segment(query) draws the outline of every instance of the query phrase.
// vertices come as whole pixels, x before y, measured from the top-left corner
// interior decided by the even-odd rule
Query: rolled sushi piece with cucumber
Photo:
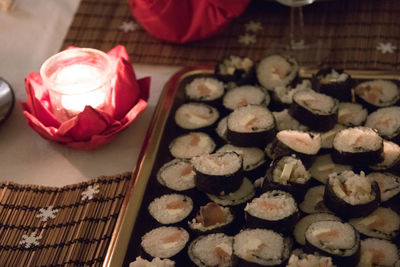
[[[192,158],[192,162],[196,175],[195,180],[196,188],[200,191],[211,194],[218,195],[225,195],[239,189],[243,181],[243,160],[241,156],[234,152],[218,152],[220,153],[208,154],[199,156]]]
[[[263,148],[275,137],[276,131],[275,123],[273,115],[266,107],[257,105],[249,105],[247,106],[239,107],[229,114],[227,121],[227,138],[229,142],[237,146],[246,147],[258,147]]]
[[[344,223],[340,221],[330,220],[324,221],[317,221],[309,225],[305,233],[305,238],[306,244],[304,248],[305,252],[310,253],[318,253],[322,255],[329,256],[333,259],[333,264],[340,266],[357,266],[360,258],[360,238],[359,233],[355,230],[353,226],[348,223]]]
[[[338,118],[338,113],[339,101],[336,99],[327,95],[318,93],[312,90],[302,90],[293,95],[293,101],[289,109],[289,114],[301,123],[307,126],[312,130],[323,132],[328,131],[334,127],[337,122]]]
[[[233,255],[232,266],[242,267],[245,266],[253,267],[266,266],[272,266],[276,267],[281,266],[286,266],[291,253],[293,242],[290,237],[285,237],[274,231],[266,229],[243,229],[241,232],[234,236],[233,247]]]
[[[377,130],[380,135],[386,139],[394,142],[400,144],[400,106],[391,106],[393,107],[380,108],[368,115],[365,125],[366,126]]]
[[[400,91],[398,86],[395,82],[388,80],[372,80],[363,82],[357,85],[354,90],[356,102],[361,104],[368,109],[369,113],[379,108],[388,107],[397,104],[400,98]]]
[[[392,173],[396,175],[400,175],[400,147],[398,144],[385,140],[383,142],[383,151],[381,155],[382,161],[379,162],[373,165],[369,165],[369,169],[373,171],[379,171],[388,172]]]
[[[351,92],[353,84],[351,76],[342,69],[337,69],[330,67],[331,68],[320,69],[313,77],[313,89],[323,94],[325,94],[335,98],[341,101],[352,101],[352,92]]]
[[[220,80],[224,82],[233,87],[245,84],[253,84],[256,82],[255,71],[255,63],[250,58],[246,57],[241,57],[233,55],[225,58],[216,64],[215,71],[215,76]]]
[[[324,202],[327,207],[337,215],[344,218],[350,218],[366,216],[374,211],[378,206],[380,202],[380,192],[378,184],[374,181],[372,181],[365,176],[364,172],[357,174],[352,171],[345,171],[340,173],[335,173],[330,176],[328,182],[325,186],[324,198]]]
[[[182,129],[186,131],[202,130],[203,131],[213,131],[216,123],[219,117],[219,113],[217,109],[209,105],[202,103],[191,102],[182,105],[176,110],[174,119],[176,124]]]
[[[300,216],[298,209],[297,204],[292,195],[286,192],[277,190],[273,190],[265,193],[249,202],[244,209],[247,228],[257,228],[268,229],[287,234],[292,232],[293,228]]]
[[[223,82],[215,78],[210,76],[211,77],[199,77],[195,78],[189,83],[185,87],[185,96],[188,101],[195,102],[200,102],[215,106],[219,106],[221,103],[221,99],[225,92],[225,86]]]
[[[384,240],[373,238],[368,238],[361,241],[361,258],[358,267],[371,266],[380,266],[384,267],[393,266],[399,266],[395,263],[399,263],[399,252],[397,246],[391,242]]]

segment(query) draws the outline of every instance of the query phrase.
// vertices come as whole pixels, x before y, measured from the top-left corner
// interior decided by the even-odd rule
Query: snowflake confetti
[[[238,42],[244,45],[250,45],[256,43],[256,36],[251,34],[247,34],[246,32],[246,34],[239,36],[239,38]]]
[[[24,235],[23,234],[22,239],[19,244],[25,246],[23,247],[28,248],[39,245],[38,239],[39,240],[43,237],[36,235],[36,232],[34,232],[29,235]]]
[[[262,24],[260,22],[250,21],[249,23],[245,24],[245,27],[246,31],[250,32],[254,32],[254,33],[259,31],[263,29]]]
[[[50,218],[50,219],[54,219],[56,217],[55,215],[58,211],[58,209],[53,209],[53,206],[50,206],[46,208],[42,208],[39,210],[39,214],[35,217],[40,218],[41,218],[42,221],[45,222]]]
[[[91,200],[93,197],[93,195],[99,193],[99,186],[100,185],[96,184],[92,186],[87,186],[89,187],[85,190],[87,191],[82,192],[82,198],[80,199],[85,200]]]
[[[125,32],[131,32],[136,31],[139,27],[140,26],[136,23],[132,21],[128,21],[130,22],[123,22],[119,27],[119,29]]]
[[[383,54],[390,53],[394,53],[394,52],[397,48],[397,47],[393,45],[393,44],[389,42],[387,43],[382,43],[382,42],[377,46],[377,50],[378,50]]]

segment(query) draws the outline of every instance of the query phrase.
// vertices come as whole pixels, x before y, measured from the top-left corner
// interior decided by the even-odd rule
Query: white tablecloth
[[[147,109],[124,131],[117,136],[111,143],[100,149],[92,152],[84,152],[68,148],[43,139],[27,125],[20,106],[18,100],[26,101],[26,94],[24,84],[24,78],[31,72],[38,72],[42,63],[50,56],[58,52],[80,0],[16,0],[15,7],[11,12],[0,12],[0,75],[10,83],[16,94],[17,102],[11,115],[5,123],[0,126],[0,181],[8,180],[26,184],[40,184],[54,186],[60,186],[88,180],[103,175],[113,175],[133,170],[150,120],[163,86],[173,73],[177,71],[179,67],[141,65],[133,63],[138,78],[146,76],[152,76],[150,95]]]

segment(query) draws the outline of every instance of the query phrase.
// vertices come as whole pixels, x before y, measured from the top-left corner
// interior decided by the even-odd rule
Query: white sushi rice
[[[258,87],[249,85],[243,85],[245,86],[240,86],[228,91],[223,98],[223,103],[224,107],[229,108],[227,109],[233,110],[239,107],[249,105],[261,105],[268,106],[270,102],[269,94]]]
[[[238,171],[242,168],[242,160],[241,156],[234,152],[218,152],[220,153],[208,154],[199,156],[192,158],[192,163],[196,171],[198,171],[204,174],[215,175],[228,175],[234,173]]]
[[[191,212],[193,208],[193,203],[192,199],[187,196],[179,194],[167,194],[153,200],[149,205],[148,210],[152,217],[156,219],[159,223],[164,224],[170,224],[175,223],[181,221],[188,216]]]
[[[235,132],[245,133],[254,132],[259,132],[268,130],[272,129],[275,125],[274,118],[272,114],[267,108],[263,106],[253,105],[247,105],[249,106],[240,107],[236,109],[228,115],[227,128]]]
[[[253,198],[255,194],[255,190],[254,186],[249,179],[245,178],[244,178],[241,186],[237,191],[221,196],[217,196],[209,194],[207,194],[210,200],[220,205],[225,206],[233,206],[238,205],[244,203]]]
[[[305,132],[293,130],[284,130],[278,132],[276,136],[278,140],[293,150],[304,154],[313,155],[317,154],[321,146],[321,138],[320,134],[312,134],[308,132]]]
[[[384,202],[396,195],[400,193],[400,177],[394,175],[390,173],[373,172],[367,175],[367,178],[373,181],[377,182],[378,186],[379,186],[380,192],[381,201]]]
[[[383,107],[389,106],[395,104],[399,100],[400,96],[399,89],[396,84],[390,81],[386,80],[375,80],[371,81],[364,82],[356,86],[355,93],[360,97],[367,102],[376,106]]]
[[[160,169],[157,174],[157,179],[159,183],[173,190],[182,191],[191,189],[195,187],[195,172],[190,161],[186,160],[179,159],[175,159],[163,165]]]
[[[339,173],[346,170],[351,170],[352,168],[353,167],[349,165],[345,165],[334,163],[332,159],[330,154],[326,154],[324,155],[320,155],[315,158],[315,160],[309,170],[313,178],[324,184],[326,184],[330,174],[335,172]]]
[[[129,265],[129,267],[175,267],[175,262],[168,259],[165,259],[155,258],[150,261],[140,258],[142,257],[137,257],[133,263],[132,261]]]
[[[303,217],[297,222],[293,232],[293,235],[296,241],[300,244],[304,246],[306,243],[305,237],[305,233],[310,224],[311,224],[318,221],[341,221],[340,218],[332,214],[328,213],[314,213],[316,214],[311,214]]]
[[[331,212],[325,205],[323,201],[325,186],[323,185],[319,185],[321,186],[315,186],[310,188],[306,193],[304,199],[299,205],[300,210],[304,212],[305,213],[310,214],[324,212]]]
[[[280,159],[273,170],[273,181],[281,184],[286,185],[289,183],[293,183],[304,184],[311,178],[311,174],[307,171],[302,162],[294,156],[286,156]]]
[[[366,217],[358,218],[354,218],[349,221],[359,232],[365,235],[372,237],[387,239],[392,239],[396,235],[399,230],[400,226],[400,219],[399,215],[390,208],[379,207],[373,212]]]
[[[227,117],[223,117],[218,123],[216,128],[216,132],[220,138],[221,138],[226,141],[227,141]]]
[[[263,194],[258,198],[254,198],[251,202],[247,204],[244,210],[251,214],[252,216],[271,221],[277,221],[288,217],[294,213],[298,211],[296,202],[292,196],[288,193],[282,191],[276,190],[272,190],[274,191],[269,191]]]
[[[373,170],[385,170],[393,166],[397,163],[400,162],[400,146],[397,144],[390,141],[384,140],[383,143],[383,153],[380,155],[384,158],[383,159],[382,161],[369,167]]]
[[[274,95],[278,100],[280,102],[284,104],[292,104],[293,100],[293,95],[300,91],[305,90],[311,90],[312,86],[310,80],[303,80],[302,82],[298,84],[294,87],[288,86],[278,86],[274,88]]]
[[[225,215],[226,221],[223,223],[218,223],[205,227],[202,223],[197,221],[196,218],[193,218],[190,222],[189,220],[188,225],[191,229],[203,231],[206,231],[221,227],[221,226],[230,224],[233,221],[234,217],[229,208],[227,207],[221,207],[221,209],[224,215]]]
[[[278,131],[287,130],[292,130],[307,131],[308,127],[302,124],[295,119],[289,114],[288,109],[285,109],[279,112],[272,112],[273,115],[275,119],[276,125]]]
[[[264,151],[259,148],[253,147],[240,147],[229,144],[227,144],[222,147],[215,152],[235,152],[240,155],[243,159],[243,168],[245,171],[249,171],[254,169],[264,163],[265,163],[265,155]]]
[[[197,266],[206,267],[210,266],[221,267],[229,267],[232,263],[231,258],[233,250],[233,237],[231,237],[221,233],[217,233],[199,237],[191,242],[189,247],[188,252],[190,258]]]
[[[327,257],[314,254],[303,254],[299,256],[297,255],[292,254],[286,267],[333,267],[336,265],[333,265],[331,257]]]
[[[192,130],[201,128],[209,126],[215,123],[219,117],[219,112],[215,108],[210,106],[206,104],[198,103],[187,103],[180,106],[177,110],[175,114],[175,121],[177,125],[184,129]]]
[[[189,159],[193,157],[205,154],[208,154],[214,151],[216,145],[212,139],[206,134],[201,132],[191,132],[191,133],[175,138],[171,143],[169,147],[171,153],[173,157],[180,158],[185,158]]]
[[[332,148],[333,144],[333,141],[337,133],[342,130],[346,128],[346,127],[340,124],[335,124],[335,126],[330,130],[326,132],[322,132],[320,133],[321,139],[321,148],[329,149]]]
[[[394,266],[399,259],[398,249],[395,244],[388,241],[379,239],[372,238],[368,238],[361,241],[361,258],[358,267],[378,266],[385,267]]]
[[[338,123],[339,123],[346,126],[359,126],[363,124],[367,118],[368,114],[368,111],[360,104],[356,103],[342,102],[344,103],[339,103],[338,118]]]
[[[209,101],[217,99],[221,97],[224,93],[224,83],[214,78],[208,77],[202,78],[195,78],[193,81],[186,85],[185,90],[186,95],[191,99],[194,100]]]
[[[377,130],[379,134],[388,138],[391,138],[399,134],[400,134],[400,106],[393,106],[391,107],[381,108],[370,114],[367,118],[365,125],[366,126]]]
[[[141,245],[147,254],[151,255],[153,257],[165,258],[169,258],[175,255],[181,251],[186,245],[189,239],[189,235],[187,231],[182,228],[176,227],[171,227],[163,226],[154,229],[147,233],[142,237]]]
[[[354,128],[349,128],[339,131],[336,135],[333,141],[333,146],[337,151],[344,152],[351,152],[353,153],[363,151],[376,151],[380,149],[383,145],[383,140],[376,131],[368,127],[352,127]]]
[[[335,99],[327,95],[318,93],[312,90],[303,91],[300,91],[293,95],[293,101],[310,111],[316,114],[323,115],[329,115],[337,112],[338,108],[338,100]]]
[[[231,55],[231,56],[227,58],[220,64],[218,66],[220,74],[225,75],[233,75],[237,69],[242,70],[246,71],[244,72],[249,72],[252,67],[254,66],[254,62],[250,59],[246,57],[242,58],[237,56]]]

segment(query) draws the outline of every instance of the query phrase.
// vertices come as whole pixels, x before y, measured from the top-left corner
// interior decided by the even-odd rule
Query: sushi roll
[[[395,244],[388,241],[374,238],[369,238],[361,241],[361,258],[358,267],[367,267],[371,266],[373,267],[377,266],[382,267],[396,266],[396,264],[399,260],[399,254],[398,249]]]
[[[362,172],[358,175],[352,171],[345,171],[341,173],[334,173],[330,175],[328,182],[325,186],[324,199],[325,205],[332,211],[339,216],[347,218],[366,216],[374,211],[378,206],[380,202],[380,192],[379,187],[376,182],[369,180],[371,179],[366,178],[364,172]]]
[[[359,232],[365,236],[397,241],[399,237],[400,218],[398,214],[389,208],[378,207],[375,211],[367,216],[363,217],[350,219],[349,223],[353,225],[357,230]]]
[[[201,132],[193,132],[180,136],[174,139],[169,146],[169,149],[172,156],[176,158],[190,159],[193,157],[205,154],[208,154],[213,152],[216,146],[214,142],[209,135]]]
[[[244,177],[242,184],[239,189],[234,192],[224,195],[217,195],[207,194],[210,200],[220,205],[225,206],[236,206],[241,205],[254,197],[255,193],[255,189],[254,186],[249,179],[245,178]]]
[[[326,152],[330,152],[333,146],[333,141],[337,133],[342,130],[346,128],[346,127],[340,124],[335,124],[335,126],[330,130],[326,132],[322,132],[320,133],[321,139],[321,148],[320,153]]]
[[[192,212],[193,208],[193,202],[191,198],[187,196],[179,194],[165,194],[158,198],[156,198],[149,203],[148,210],[150,214],[158,223],[163,224],[174,224],[179,222],[185,219]]]
[[[228,141],[227,138],[227,118],[229,117],[225,116],[227,117],[222,118],[218,123],[216,128],[215,129],[216,135],[217,133],[217,138],[219,138],[220,143],[224,144],[225,143]]]
[[[174,119],[176,124],[181,128],[186,131],[199,130],[207,131],[207,129],[213,130],[216,127],[213,127],[216,123],[219,117],[219,112],[213,107],[206,104],[200,103],[190,102],[192,103],[187,103],[182,105],[176,110]]]
[[[267,172],[263,184],[263,191],[274,190],[282,190],[291,193],[297,201],[303,200],[305,193],[309,186],[310,182],[311,175],[310,174],[300,159],[299,159],[294,155],[289,156],[284,156],[273,161],[273,162]]]
[[[233,239],[232,237],[225,235],[221,233],[217,233],[198,237],[189,244],[188,252],[190,259],[196,266],[205,267],[229,267],[232,265]]]
[[[305,213],[308,214],[320,213],[322,212],[331,213],[331,212],[326,206],[324,202],[324,196],[325,186],[321,185],[319,186],[315,186],[310,188],[306,193],[304,197],[304,199],[299,205],[300,210]]]
[[[235,152],[240,155],[243,159],[243,167],[244,175],[249,178],[253,180],[260,177],[264,177],[267,167],[267,162],[265,158],[265,152],[259,148],[255,147],[239,147],[229,144],[224,145],[224,146],[217,150],[217,152]]]
[[[377,130],[380,135],[386,139],[394,142],[400,144],[400,106],[394,106],[392,107],[381,108],[368,115],[365,125],[366,126]]]
[[[325,94],[335,98],[341,101],[352,101],[352,91],[351,93],[352,85],[352,80],[350,75],[341,69],[326,68],[317,72],[313,77],[313,89],[323,94]]]
[[[236,86],[246,84],[253,84],[255,81],[255,65],[253,61],[247,57],[241,57],[232,55],[225,58],[215,66],[215,76],[220,80],[224,81],[225,83],[232,84],[232,86]]]
[[[272,112],[273,115],[275,119],[277,131],[287,130],[291,130],[306,131],[310,128],[300,123],[289,114],[288,109],[285,109],[279,112]]]
[[[277,110],[277,111],[288,108],[292,103],[293,101],[293,95],[300,91],[305,90],[312,90],[312,86],[310,80],[305,79],[293,86],[279,86],[275,87],[272,93],[271,109]]]
[[[157,181],[163,186],[173,191],[177,191],[181,192],[188,191],[195,188],[195,172],[191,163],[190,160],[182,159],[175,159],[166,163],[161,167],[157,173]]]
[[[228,207],[224,207],[217,204],[213,202],[210,202],[205,205],[201,206],[196,216],[188,222],[188,227],[193,232],[198,235],[208,234],[218,232],[222,232],[228,234],[233,233],[234,227],[234,221],[235,217]]]
[[[355,96],[356,101],[361,104],[368,109],[369,113],[379,108],[388,107],[394,105],[399,101],[400,97],[400,91],[397,84],[391,81],[387,80],[373,80],[369,81],[363,82],[357,85],[354,90]]]
[[[236,267],[248,266],[252,267],[261,266],[285,266],[291,253],[293,241],[289,238],[281,235],[271,230],[263,229],[246,229],[234,236],[233,247],[233,260],[232,267],[238,266]]]
[[[224,83],[212,77],[199,77],[194,79],[186,85],[185,90],[185,96],[188,101],[199,102],[206,103],[212,105],[220,105],[221,99],[225,92],[225,88]]]
[[[379,162],[373,165],[370,165],[369,168],[373,171],[381,171],[390,172],[396,175],[400,175],[400,146],[395,143],[388,141],[384,140],[383,143],[383,151],[381,155],[382,161]]]
[[[380,190],[381,201],[384,203],[386,202],[390,202],[394,206],[398,206],[400,203],[400,177],[389,173],[374,172],[367,175],[367,178],[371,180],[371,181],[375,181],[378,185]]]
[[[311,223],[308,227],[305,233],[305,239],[306,243],[304,250],[309,253],[315,252],[332,257],[334,264],[340,266],[356,266],[360,258],[360,237],[358,232],[348,223],[332,220],[326,221],[319,221]]]
[[[167,226],[161,226],[150,231],[145,234],[142,238],[141,242],[141,246],[146,253],[152,257],[157,257],[165,259],[170,258],[177,261],[183,259],[185,251],[184,249],[189,241],[189,236],[188,232],[184,229],[179,227]]]
[[[338,100],[329,96],[322,94],[316,92],[311,90],[303,90],[298,92],[293,95],[293,101],[289,109],[289,114],[301,123],[307,126],[312,130],[324,132],[332,129],[337,122],[338,118],[338,110],[339,104]]]
[[[258,228],[269,229],[283,233],[288,233],[292,232],[294,226],[299,218],[299,213],[297,204],[292,195],[286,192],[277,190],[273,190],[265,193],[249,202],[244,209],[245,213],[246,225],[249,228]]]
[[[237,108],[244,106],[251,105],[257,105],[268,106],[270,102],[270,98],[268,92],[265,91],[258,87],[249,85],[243,85],[230,90],[224,95],[223,100],[223,105],[227,110],[232,111]]]
[[[381,160],[381,155],[383,151],[383,140],[375,130],[367,127],[355,127],[353,128],[349,128],[339,131],[336,135],[333,141],[333,145],[332,158],[335,163],[344,164],[349,164],[357,166],[365,166],[377,163]]]
[[[274,90],[275,87],[280,86],[286,86],[292,84],[298,76],[299,66],[296,60],[293,58],[280,55],[270,55],[261,60],[258,65],[256,69],[256,73],[258,81],[262,86],[268,90]]]
[[[296,249],[292,254],[289,259],[289,261],[286,267],[335,267],[335,266],[332,262],[332,258],[330,257],[323,256],[316,254],[307,254],[303,252],[300,250]]]
[[[249,106],[239,107],[229,114],[227,124],[227,138],[233,145],[244,147],[259,147],[264,148],[268,142],[270,142],[274,137],[276,132],[275,123],[272,113],[265,107],[256,105],[247,105]]]
[[[129,267],[145,267],[149,266],[154,267],[175,267],[175,262],[168,259],[165,259],[155,258],[150,261],[140,258],[142,257],[137,257],[133,263],[132,261],[129,265]]]
[[[243,161],[240,155],[234,152],[221,152],[219,153],[197,156],[192,159],[192,163],[196,174],[195,180],[196,188],[200,191],[216,195],[224,195],[238,190],[243,181],[243,170],[242,166]]]
[[[338,118],[338,123],[349,127],[359,126],[363,125],[366,120],[368,115],[368,111],[360,104],[356,103],[352,103],[344,102],[343,103],[339,103]]]
[[[320,155],[316,157],[314,162],[310,168],[309,170],[311,174],[311,177],[323,184],[326,184],[330,174],[335,172],[339,173],[346,170],[352,170],[352,166],[348,165],[345,165],[334,163],[332,159],[330,154],[326,154],[324,155]]]
[[[295,226],[293,231],[293,235],[295,239],[296,242],[302,246],[306,245],[305,233],[307,229],[312,223],[320,221],[341,221],[340,218],[332,214],[328,213],[314,213],[316,214],[312,214],[305,216],[298,221]]]

